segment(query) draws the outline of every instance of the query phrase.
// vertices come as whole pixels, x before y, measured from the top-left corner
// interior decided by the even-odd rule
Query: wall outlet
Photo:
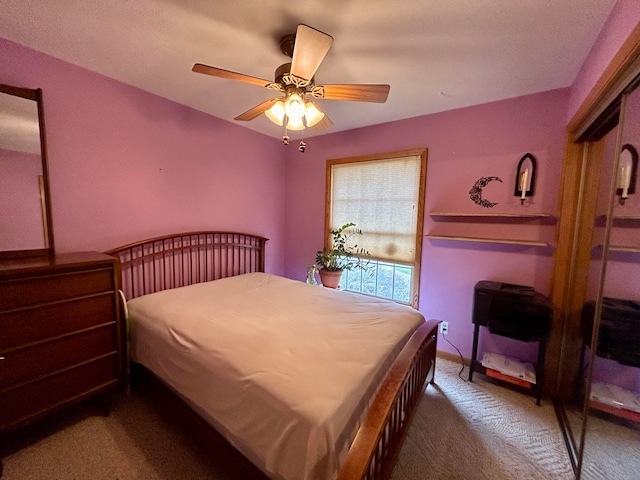
[[[442,321],[440,324],[440,333],[444,335],[448,334],[449,332],[449,325],[447,321]]]

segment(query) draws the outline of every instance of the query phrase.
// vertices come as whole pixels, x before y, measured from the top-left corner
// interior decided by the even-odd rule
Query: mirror
[[[620,120],[614,148],[605,150],[598,204],[601,218],[606,219],[601,226],[601,253],[598,279],[592,288],[593,324],[591,344],[598,347],[589,350],[584,403],[589,406],[585,410],[582,459],[580,479],[598,478],[605,471],[609,478],[635,478],[640,468],[640,228],[640,200],[636,192],[637,149],[640,145],[640,90],[636,89],[622,97]]]
[[[640,198],[636,192],[638,149],[640,145],[640,90],[633,90],[640,82],[640,71],[635,71],[638,75],[611,102],[606,110],[585,131],[576,144],[580,150],[580,198],[578,204],[579,220],[576,224],[574,234],[580,246],[580,253],[574,253],[577,274],[568,276],[570,313],[567,317],[571,321],[563,333],[563,349],[558,380],[558,395],[557,412],[577,480],[600,478],[635,478],[640,468]]]
[[[609,149],[614,153],[617,140],[616,128],[617,122],[617,111],[607,111],[602,123],[599,116],[595,122],[590,119],[581,136],[572,131],[573,139],[568,143],[565,176],[568,186],[564,195],[559,232],[558,254],[560,258],[556,271],[560,272],[554,293],[559,312],[557,317],[562,326],[557,379],[553,398],[557,416],[574,472],[578,475],[584,426],[583,405],[585,383],[584,378],[588,365],[583,332],[582,312],[586,301],[592,298],[593,285],[597,285],[602,248],[596,245],[602,244],[601,233],[595,222],[599,215],[597,202],[603,184],[601,180],[605,154]]]
[[[0,84],[0,258],[7,258],[49,255],[54,253],[54,248],[47,163],[42,91],[16,87]]]
[[[564,428],[572,465],[578,477],[581,464],[583,435],[586,423],[584,398],[589,386],[589,369],[591,365],[591,353],[593,322],[595,315],[593,307],[597,299],[604,256],[603,248],[611,179],[607,172],[612,171],[618,139],[618,127],[616,125],[605,133],[601,132],[585,142],[583,152],[582,211],[583,221],[581,226],[577,228],[575,234],[585,252],[582,266],[572,287],[572,330],[566,334],[563,365],[572,367],[565,370],[561,379],[566,388],[561,398],[561,424]],[[585,309],[587,303],[591,307]]]

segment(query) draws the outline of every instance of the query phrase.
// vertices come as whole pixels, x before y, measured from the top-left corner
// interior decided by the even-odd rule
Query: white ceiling
[[[335,41],[316,74],[316,84],[373,83],[391,84],[391,90],[386,104],[325,100],[318,102],[335,125],[328,133],[494,101],[571,85],[616,0],[217,0],[0,0],[0,36],[226,120],[230,120],[274,95],[268,89],[191,72],[195,62],[271,80],[277,67],[289,59],[280,52],[278,40],[301,22],[331,35]],[[241,125],[278,138],[283,131],[263,116]]]

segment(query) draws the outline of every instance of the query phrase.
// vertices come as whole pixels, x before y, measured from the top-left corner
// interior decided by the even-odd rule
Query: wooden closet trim
[[[617,82],[621,79],[627,70],[640,55],[640,23],[633,30],[609,64],[580,106],[570,121],[567,126],[567,131],[571,133],[576,133],[579,128],[596,109],[598,105],[615,86]]]

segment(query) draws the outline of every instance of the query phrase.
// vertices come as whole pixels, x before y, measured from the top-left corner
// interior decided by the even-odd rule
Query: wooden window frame
[[[424,212],[426,185],[427,164],[428,152],[428,148],[420,148],[383,153],[327,160],[326,164],[325,219],[325,246],[329,246],[331,242],[330,224],[331,216],[332,168],[334,165],[352,163],[369,162],[373,161],[388,160],[405,157],[416,156],[420,157],[420,170],[418,204],[417,213],[417,222],[415,236],[415,259],[412,266],[413,268],[411,301],[410,303],[413,308],[418,309],[419,301],[423,232],[424,228]]]

